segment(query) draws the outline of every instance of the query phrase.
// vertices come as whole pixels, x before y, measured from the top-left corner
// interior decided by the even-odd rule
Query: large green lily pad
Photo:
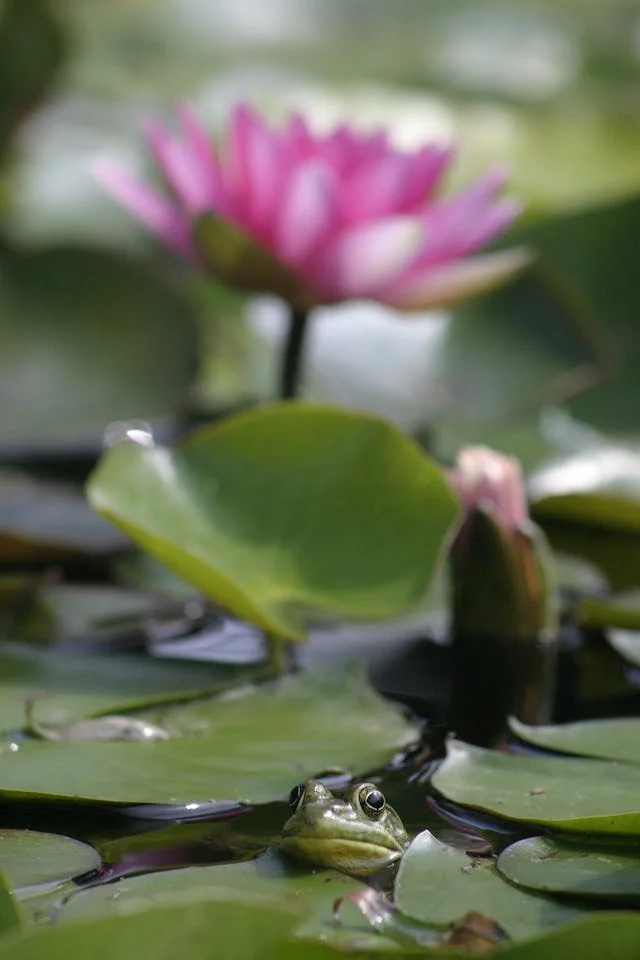
[[[7,960],[68,960],[73,957],[101,960],[138,960],[142,952],[151,960],[175,960],[175,956],[185,956],[192,960],[211,960],[215,956],[238,960],[252,960],[278,954],[277,950],[301,916],[301,905],[289,900],[214,887],[175,897],[173,903],[149,908],[147,904],[136,904],[136,908],[123,915],[102,918],[89,922],[32,927],[7,936],[0,944],[0,956]]]
[[[611,847],[591,847],[571,841],[539,836],[526,838],[511,845],[500,854],[497,863],[498,871],[511,882],[523,887],[547,893],[586,897],[595,897],[636,902],[640,901],[640,857],[637,850]]]
[[[117,444],[104,458],[88,482],[88,496],[94,507],[122,528],[147,551],[224,606],[270,632],[294,640],[304,639],[304,611],[318,618],[386,619],[417,606],[425,595],[459,511],[458,502],[442,472],[411,440],[382,420],[326,406],[279,404],[236,416],[200,432],[175,450],[127,443]]]
[[[529,726],[512,717],[509,721],[510,729],[524,741],[540,747],[564,753],[636,763],[640,763],[640,719],[629,718],[586,721],[557,725]]]
[[[331,766],[362,772],[385,763],[398,748],[413,741],[417,734],[396,709],[379,697],[366,682],[364,667],[359,664],[341,664],[336,667],[312,671],[234,697],[200,701],[142,714],[156,719],[174,736],[167,741],[143,742],[30,741],[19,744],[19,749],[0,752],[0,796],[52,796],[126,803],[189,803],[227,799],[262,803],[284,795],[301,780]]]
[[[190,868],[160,872],[120,880],[115,888],[110,885],[97,886],[77,893],[70,897],[58,915],[60,923],[107,916],[123,916],[137,907],[172,902],[177,895],[182,896],[189,892],[196,896],[204,894],[211,888],[220,887],[243,894],[268,895],[302,903],[309,917],[295,930],[295,936],[320,937],[327,943],[354,943],[354,929],[351,924],[345,929],[332,923],[332,905],[336,899],[355,890],[366,890],[362,883],[336,871],[316,870],[291,862],[273,849],[258,858],[249,862]],[[385,940],[374,935],[362,922],[357,929],[359,947],[379,948],[385,945]]]
[[[29,830],[14,830],[2,829],[0,833],[0,869],[14,891],[20,891],[26,894],[30,888],[62,882],[93,872],[100,867],[101,861],[97,851],[88,845],[77,840],[56,834],[43,833]]]
[[[479,748],[454,740],[448,744],[447,756],[433,778],[433,786],[451,801],[514,821],[545,826],[571,832],[586,832],[598,834],[640,835],[640,769],[637,765],[579,758],[517,755]]]
[[[416,837],[402,859],[396,880],[395,900],[402,913],[424,923],[449,924],[470,911],[479,911],[497,921],[512,938],[519,939],[531,936],[551,927],[574,920],[584,912],[578,907],[570,907],[548,898],[528,894],[514,887],[499,876],[492,860],[470,857],[464,851],[442,843],[427,830]]]

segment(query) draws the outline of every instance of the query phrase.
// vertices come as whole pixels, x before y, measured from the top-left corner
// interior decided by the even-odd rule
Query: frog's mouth
[[[394,841],[392,837],[387,838],[388,845],[371,841],[338,837],[312,837],[297,836],[282,839],[280,846],[285,853],[321,866],[339,869],[354,875],[365,875],[376,871],[398,860],[404,852],[404,847]]]

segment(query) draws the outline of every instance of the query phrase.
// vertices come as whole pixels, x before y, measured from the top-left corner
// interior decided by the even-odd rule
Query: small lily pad
[[[447,756],[433,778],[433,786],[451,801],[518,822],[541,825],[566,831],[599,834],[640,835],[640,768],[632,764],[569,757],[525,756],[484,749],[454,740],[448,744]]]
[[[174,450],[120,442],[102,460],[87,485],[90,502],[155,557],[232,612],[271,633],[297,641],[304,639],[306,616],[321,619],[389,619],[418,606],[426,594],[459,511],[459,503],[440,468],[422,454],[415,444],[383,420],[325,406],[290,403],[274,405],[232,417],[200,432]]]
[[[440,842],[427,830],[416,837],[402,859],[396,880],[395,897],[397,905],[403,914],[425,923],[449,924],[471,910],[481,912],[498,922],[512,938],[521,939],[577,918],[585,911],[555,901],[549,898],[529,894],[511,885],[500,877],[492,860],[471,857],[463,851]]]
[[[640,857],[638,850],[607,847],[590,847],[570,841],[538,836],[526,838],[511,845],[500,854],[497,863],[498,870],[506,878],[519,886],[548,893],[623,900],[640,901]]]
[[[631,762],[640,764],[640,719],[629,718],[586,721],[557,725],[529,726],[512,717],[509,721],[510,728],[519,738],[530,744],[559,752],[583,756]]]
[[[266,802],[287,794],[294,784],[330,766],[363,771],[386,763],[397,749],[415,740],[418,732],[368,685],[363,665],[350,663],[299,674],[240,694],[139,713],[172,733],[172,740],[152,742],[26,741],[0,751],[0,796],[51,796],[132,804],[178,804],[219,800]]]
[[[14,891],[25,893],[31,888],[62,882],[88,874],[98,869],[101,864],[100,856],[94,848],[77,840],[64,836],[27,830],[12,830],[2,829],[0,833],[0,869],[9,882]]]

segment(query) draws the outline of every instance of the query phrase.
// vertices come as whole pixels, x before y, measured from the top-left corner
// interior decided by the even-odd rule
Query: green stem
[[[282,399],[292,399],[298,395],[301,372],[303,350],[308,318],[308,311],[290,306],[289,325],[281,372],[280,395]]]
[[[277,676],[282,676],[290,671],[293,663],[292,650],[292,645],[287,641],[275,636],[270,635],[267,637],[268,647],[268,665],[270,674]]]

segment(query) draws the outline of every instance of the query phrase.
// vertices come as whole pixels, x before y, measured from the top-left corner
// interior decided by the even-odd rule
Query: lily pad
[[[597,897],[638,902],[640,898],[640,856],[637,850],[607,847],[591,847],[573,842],[547,837],[529,837],[512,844],[501,853],[497,862],[498,871],[510,881],[519,886],[547,893],[587,897]]]
[[[640,719],[612,719],[585,721],[559,725],[529,726],[511,716],[509,723],[511,730],[521,739],[530,744],[563,753],[635,763],[640,763]]]
[[[501,818],[529,824],[536,824],[571,832],[640,836],[640,768],[635,765],[602,760],[562,757],[524,756],[483,749],[453,740],[448,745],[447,756],[433,778],[433,786],[452,802],[489,812]]]
[[[395,901],[403,914],[425,923],[449,924],[471,910],[483,913],[499,923],[513,939],[521,939],[577,918],[585,912],[581,908],[567,906],[552,899],[529,894],[504,881],[498,873],[492,860],[470,857],[463,851],[440,842],[427,830],[415,838],[402,859],[396,880]]]
[[[0,871],[0,935],[19,929],[23,920],[23,914],[16,900],[11,892],[10,885],[6,877]]]
[[[211,960],[212,955],[249,960],[278,955],[278,949],[300,917],[300,906],[290,901],[213,887],[208,890],[174,897],[174,903],[151,907],[144,903],[125,915],[101,918],[91,922],[31,927],[2,939],[1,949],[4,960],[66,960],[70,957],[90,957],[94,960],[138,960],[142,951],[149,960],[175,960],[175,956],[185,956],[192,960]]]
[[[249,862],[186,868],[121,879],[116,885],[103,885],[76,892],[64,905],[57,918],[61,922],[84,920],[107,916],[123,916],[137,907],[172,902],[177,895],[183,896],[188,893],[198,896],[217,886],[241,894],[269,895],[301,903],[309,916],[295,931],[295,936],[318,937],[329,943],[354,942],[354,928],[350,925],[345,929],[332,923],[332,906],[336,899],[352,891],[367,889],[363,884],[343,874],[328,870],[312,870],[289,861],[273,849]],[[385,939],[375,936],[362,922],[358,929],[359,946],[384,947]]]
[[[317,618],[387,619],[417,607],[425,595],[459,511],[458,501],[439,467],[421,454],[417,446],[385,421],[329,407],[283,403],[236,416],[200,432],[174,450],[131,443],[117,444],[103,459],[87,484],[90,502],[156,558],[238,616],[251,621],[271,633],[294,640],[304,639],[304,612]]]
[[[138,715],[156,719],[174,738],[153,743],[135,742],[28,741],[0,753],[0,796],[51,796],[132,804],[178,804],[225,799],[262,803],[286,795],[294,784],[330,766],[363,771],[386,763],[397,749],[415,740],[417,732],[394,707],[379,698],[366,681],[364,667],[359,664],[341,664],[332,668],[308,672],[228,698],[204,700]]]
[[[255,675],[250,669],[223,664],[170,662],[145,655],[108,655],[68,653],[38,645],[4,642],[0,649],[0,730],[8,734],[23,729],[25,722],[25,706],[28,696],[44,694],[36,709],[38,719],[43,723],[58,725],[96,714],[124,712],[166,699],[181,699],[221,690],[247,680]]]
[[[31,888],[58,883],[85,875],[98,869],[101,864],[100,856],[91,846],[74,839],[56,834],[43,833],[29,830],[14,830],[2,829],[0,833],[0,869],[9,882],[12,889],[24,895],[31,892]]]
[[[577,612],[580,624],[590,628],[602,628],[611,627],[632,630],[640,630],[640,590],[635,589],[621,592],[608,597],[584,597],[580,603]]]

